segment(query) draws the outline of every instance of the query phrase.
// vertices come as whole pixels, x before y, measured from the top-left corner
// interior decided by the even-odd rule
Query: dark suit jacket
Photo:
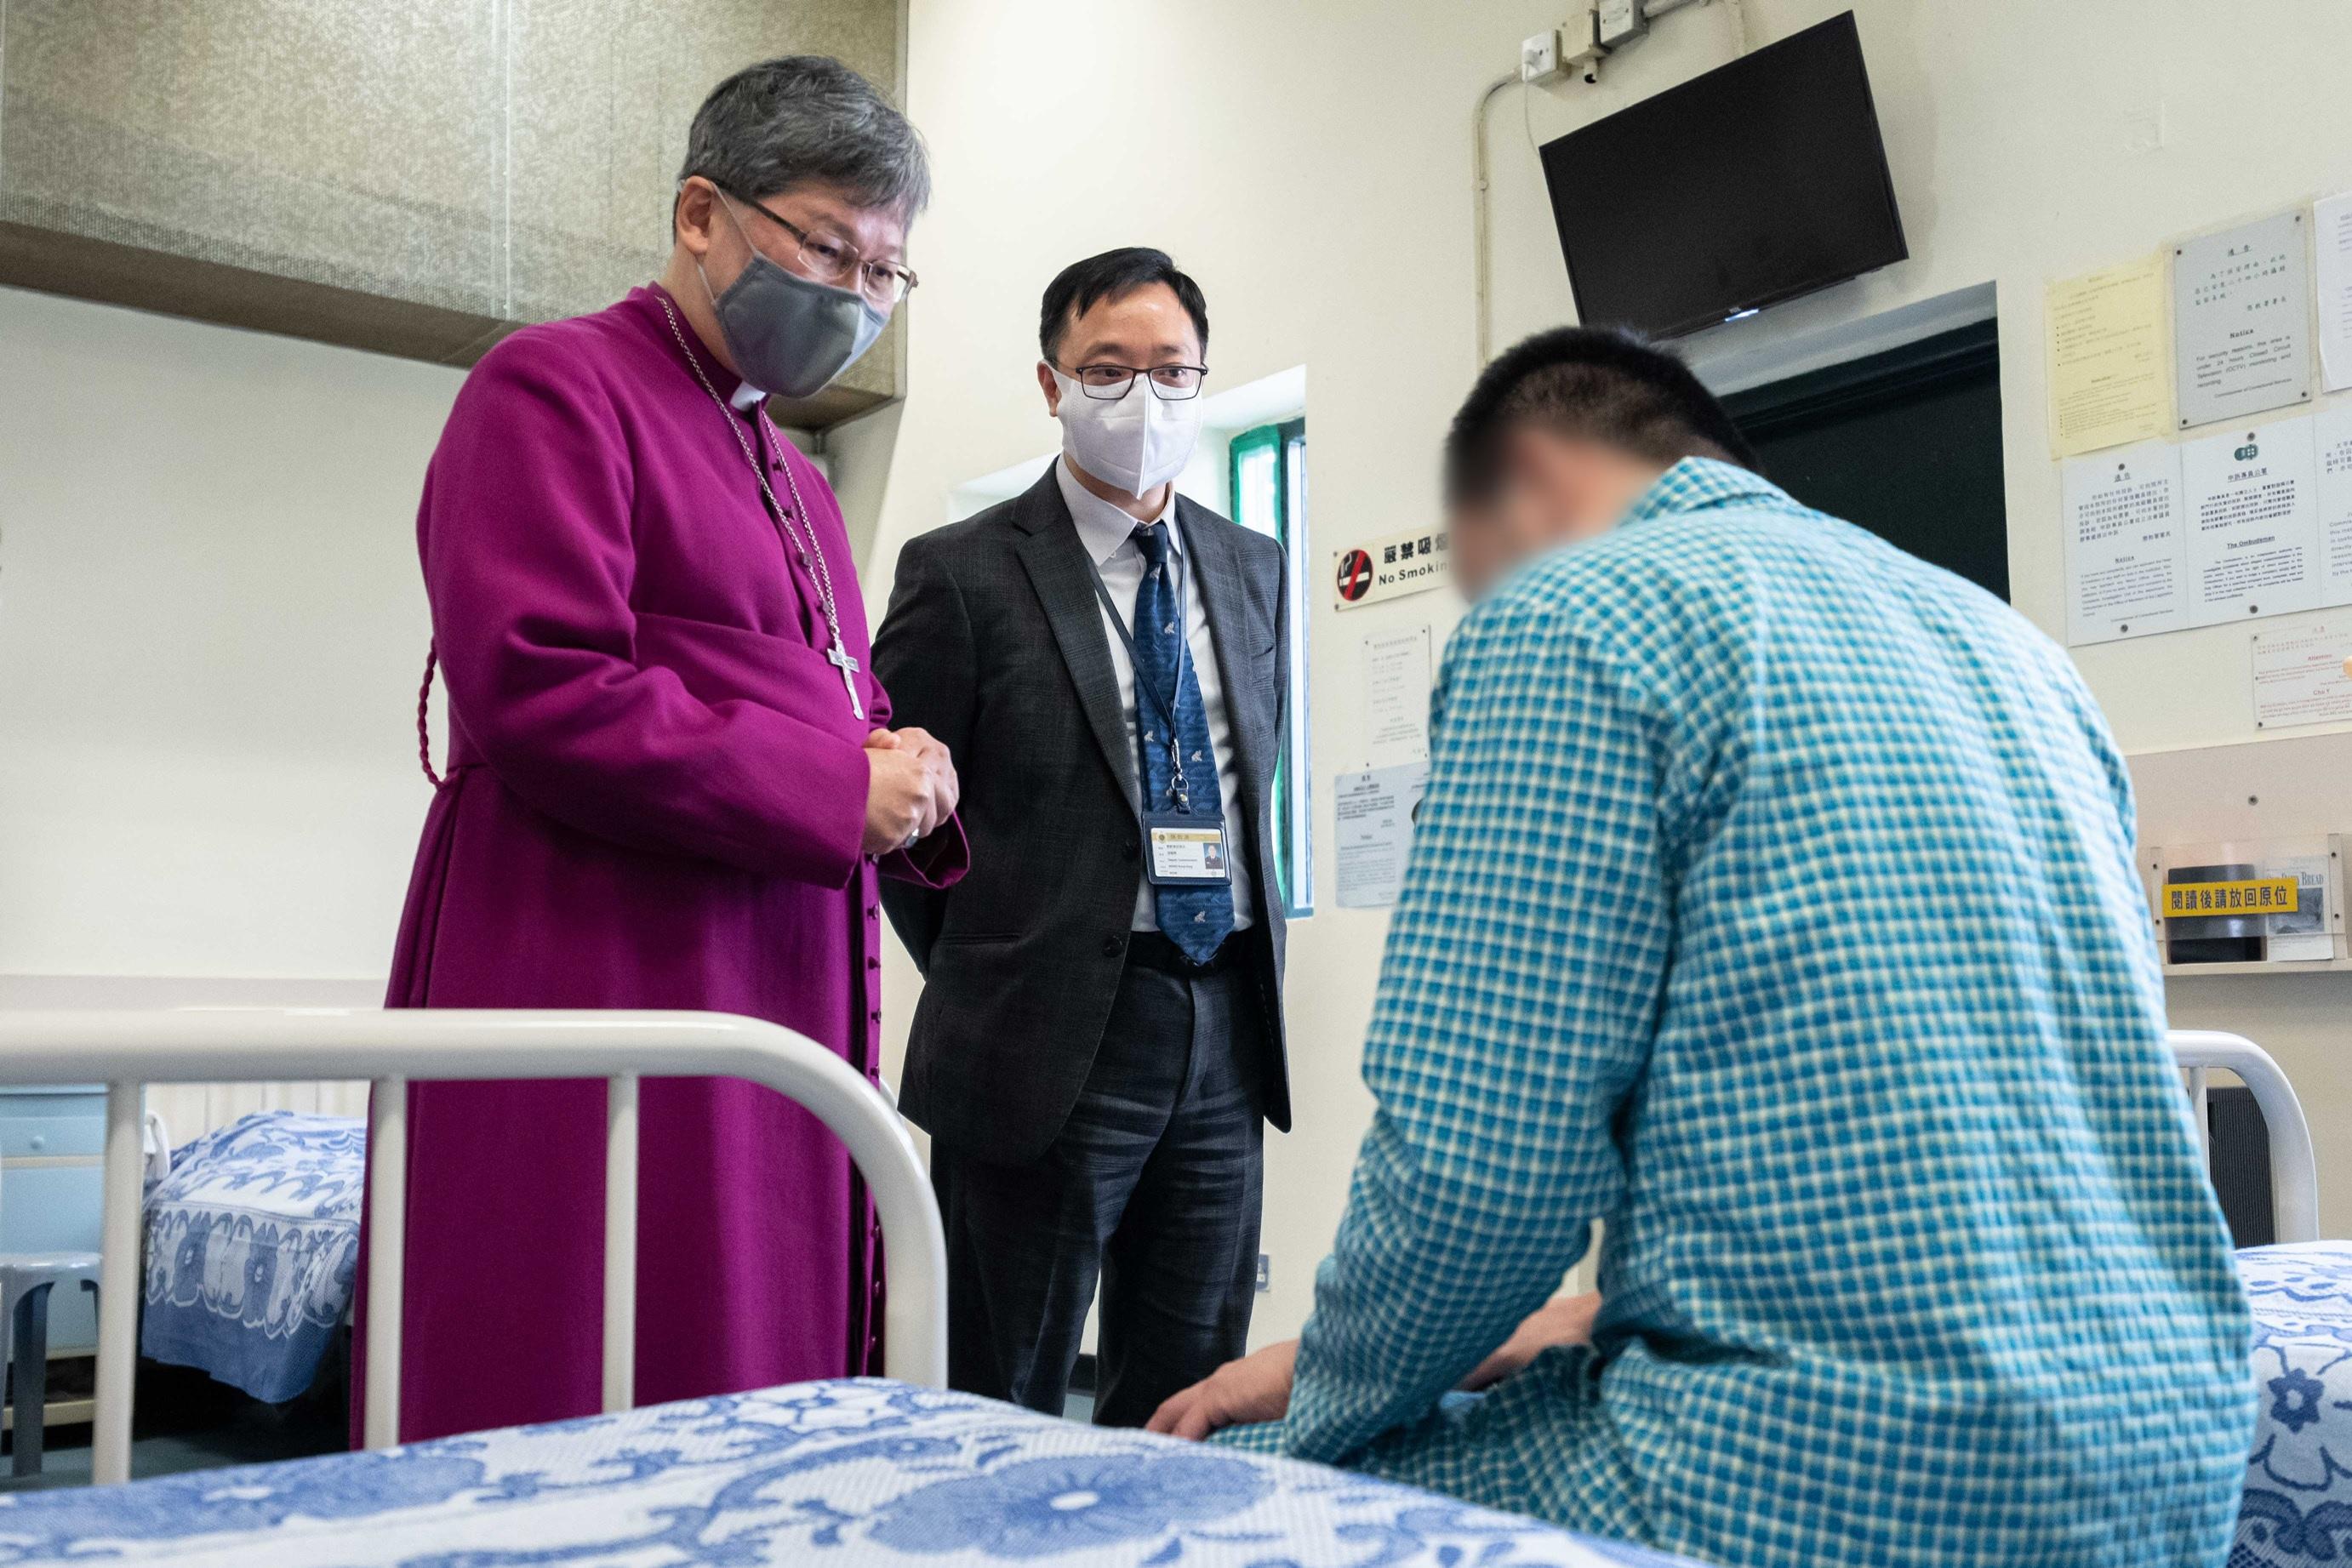
[[[927,979],[910,1038],[900,1101],[909,1119],[974,1156],[1021,1164],[1042,1155],[1059,1133],[1087,1076],[1119,983],[1141,870],[1138,775],[1109,647],[1083,546],[1051,468],[1022,497],[910,541],[901,552],[891,603],[874,643],[875,672],[892,697],[895,724],[925,727],[952,750],[961,786],[960,817],[971,848],[971,870],[954,889],[936,893],[892,883],[881,894],[891,920]],[[1268,1016],[1267,1114],[1286,1130],[1289,1112],[1279,997],[1285,938],[1283,906],[1272,875],[1271,785],[1282,741],[1287,676],[1285,556],[1279,546],[1179,497],[1190,591],[1201,593],[1216,650],[1241,785],[1235,874],[1252,878],[1255,926],[1236,938],[1247,944]]]

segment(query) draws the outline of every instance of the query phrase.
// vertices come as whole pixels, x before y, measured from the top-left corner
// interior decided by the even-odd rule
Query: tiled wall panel
[[[657,270],[667,252],[667,215],[688,121],[702,96],[732,68],[782,52],[831,53],[890,89],[898,69],[896,0],[703,0],[692,6],[590,0],[0,0],[0,279],[431,358],[467,360],[512,326],[599,308]],[[852,370],[832,404],[841,413],[897,392],[895,336]]]

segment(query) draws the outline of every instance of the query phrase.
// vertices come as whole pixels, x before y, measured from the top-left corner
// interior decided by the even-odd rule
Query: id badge
[[[1145,824],[1150,851],[1148,879],[1154,885],[1209,885],[1226,883],[1231,879],[1223,825],[1189,815],[1171,813],[1147,815]]]

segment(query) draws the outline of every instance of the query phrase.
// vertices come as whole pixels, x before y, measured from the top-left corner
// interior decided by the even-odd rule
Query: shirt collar
[[[1758,497],[1785,498],[1782,493],[1761,476],[1733,464],[1689,456],[1668,469],[1629,507],[1622,521],[1630,524],[1658,516],[1684,513]]]
[[[1098,569],[1125,545],[1141,520],[1087,489],[1071,470],[1066,457],[1056,459],[1055,475],[1058,486],[1084,548]],[[1171,548],[1181,559],[1183,546],[1181,530],[1175,526],[1172,486],[1168,504],[1154,522],[1167,521]]]
[[[740,412],[742,405],[730,401],[748,391],[748,383],[720,362],[685,319],[685,312],[658,283],[636,287],[616,308],[634,314],[644,323],[646,330],[661,345],[661,353],[675,361],[681,335],[692,364],[679,366],[690,383],[699,389],[700,380],[695,373],[698,365],[716,393]],[[662,301],[670,300],[678,320],[674,331]]]

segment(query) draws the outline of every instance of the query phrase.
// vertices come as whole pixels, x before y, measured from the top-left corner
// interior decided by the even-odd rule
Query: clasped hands
[[[866,854],[883,855],[910,846],[946,821],[957,809],[960,786],[949,748],[919,727],[896,730],[874,729],[863,743],[870,774],[863,848]]]
[[[1279,1420],[1286,1415],[1294,1381],[1297,1341],[1276,1343],[1223,1366],[1206,1379],[1166,1400],[1147,1425],[1150,1431],[1198,1441],[1226,1427]],[[1532,1314],[1457,1386],[1464,1392],[1481,1391],[1523,1370],[1548,1348],[1588,1343],[1601,1299],[1597,1293],[1556,1297]]]

